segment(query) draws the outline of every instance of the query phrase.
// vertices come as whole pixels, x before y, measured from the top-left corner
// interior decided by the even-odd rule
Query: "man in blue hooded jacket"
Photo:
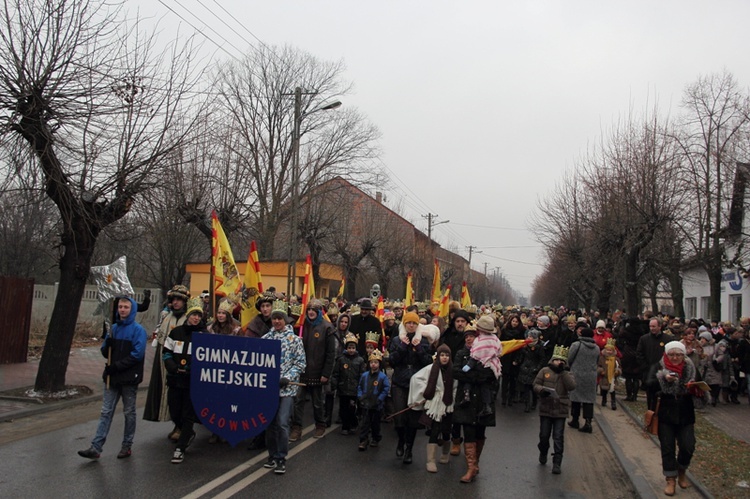
[[[132,298],[120,297],[116,301],[117,305],[118,319],[102,344],[101,351],[104,357],[108,359],[103,375],[105,385],[102,409],[97,431],[89,449],[78,451],[80,456],[90,459],[98,459],[107,437],[118,400],[122,398],[125,423],[122,447],[116,458],[122,459],[130,456],[136,428],[136,399],[137,389],[143,378],[145,353],[147,334],[144,328],[136,322],[137,304]]]

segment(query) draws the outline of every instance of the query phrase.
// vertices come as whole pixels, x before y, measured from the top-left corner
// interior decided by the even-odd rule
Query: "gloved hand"
[[[288,386],[290,382],[289,378],[281,377],[279,381],[279,384],[280,388],[284,388]]]
[[[543,390],[539,393],[539,397],[541,398],[545,398],[550,396],[552,394],[547,390]]]
[[[115,373],[116,371],[114,365],[107,365],[105,364],[104,374],[108,376],[109,376]]]
[[[144,298],[150,298],[151,294],[151,290],[150,289],[146,289],[145,291],[144,289]]]
[[[472,369],[471,368],[468,364],[464,366],[463,366],[462,370],[463,372],[467,372]]]

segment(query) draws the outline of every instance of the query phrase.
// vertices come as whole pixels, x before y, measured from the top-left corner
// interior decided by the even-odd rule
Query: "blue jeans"
[[[122,398],[123,402],[123,411],[125,419],[124,436],[123,435],[122,447],[130,448],[133,443],[136,427],[136,397],[138,385],[111,385],[109,389],[105,387],[103,395],[103,401],[99,423],[95,437],[92,441],[91,445],[97,452],[101,452],[105,443],[112,421],[113,416],[119,399]]]
[[[278,460],[284,460],[288,454],[289,440],[290,420],[294,406],[295,396],[279,397],[279,404],[277,412],[273,420],[266,430],[266,444],[269,455],[269,459]]]
[[[550,436],[552,436],[554,448],[553,459],[553,463],[557,464],[561,464],[564,450],[564,432],[566,417],[554,418],[546,416],[540,416],[540,428],[538,450],[546,456],[550,446],[549,442]]]

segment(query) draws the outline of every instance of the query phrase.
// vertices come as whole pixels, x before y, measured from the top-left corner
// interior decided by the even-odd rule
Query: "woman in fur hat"
[[[432,358],[428,340],[422,337],[424,326],[419,325],[419,315],[414,312],[409,312],[403,315],[403,321],[399,328],[399,335],[392,339],[389,348],[389,361],[393,370],[391,391],[395,411],[399,412],[408,407],[410,380],[421,368],[432,363]],[[410,410],[393,418],[398,436],[396,455],[403,458],[403,464],[410,464],[412,460],[412,449],[419,423],[416,418],[411,417]]]
[[[437,472],[436,462],[438,447],[442,445],[442,454],[440,458],[440,463],[447,464],[450,457],[452,413],[456,390],[453,380],[451,354],[450,348],[446,345],[440,345],[437,349],[436,357],[431,365],[426,366],[411,378],[408,404],[415,407],[411,410],[421,412],[429,419],[430,438],[427,447],[427,457],[426,470],[433,473]]]
[[[695,380],[695,366],[687,356],[685,345],[678,341],[671,341],[665,345],[663,358],[652,367],[647,378],[649,385],[657,387],[659,391],[658,414],[658,433],[661,451],[663,472],[667,483],[664,493],[669,496],[674,495],[676,482],[682,488],[687,488],[690,484],[686,476],[686,471],[690,464],[695,448],[694,424],[695,420],[691,383]]]

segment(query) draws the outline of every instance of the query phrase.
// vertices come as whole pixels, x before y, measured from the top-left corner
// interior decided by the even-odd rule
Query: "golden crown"
[[[188,300],[187,305],[187,316],[195,312],[199,312],[203,315],[203,303],[201,297],[195,297]]]
[[[555,345],[553,352],[552,359],[559,359],[565,361],[567,361],[568,356],[569,352],[569,348],[561,345],[557,345],[556,347]]]
[[[359,305],[350,305],[352,306],[348,309],[350,315],[359,315],[361,310]]]
[[[606,349],[608,348],[615,349],[616,347],[615,342],[617,341],[613,338],[608,338],[607,340],[604,348]]]
[[[358,344],[358,337],[354,334],[350,332],[348,333],[347,333],[344,339],[344,344],[353,343]]]
[[[288,314],[288,309],[287,304],[285,301],[281,300],[274,300],[272,303],[272,311],[283,312],[284,314]]]
[[[365,339],[366,343],[373,343],[376,345],[378,344],[380,339],[381,333],[377,332],[369,331],[365,333]]]
[[[381,362],[382,362],[383,358],[382,354],[379,350],[375,349],[370,355],[369,354],[368,361],[377,360]]]
[[[302,305],[300,304],[294,304],[290,306],[291,315],[298,317],[302,314]]]

